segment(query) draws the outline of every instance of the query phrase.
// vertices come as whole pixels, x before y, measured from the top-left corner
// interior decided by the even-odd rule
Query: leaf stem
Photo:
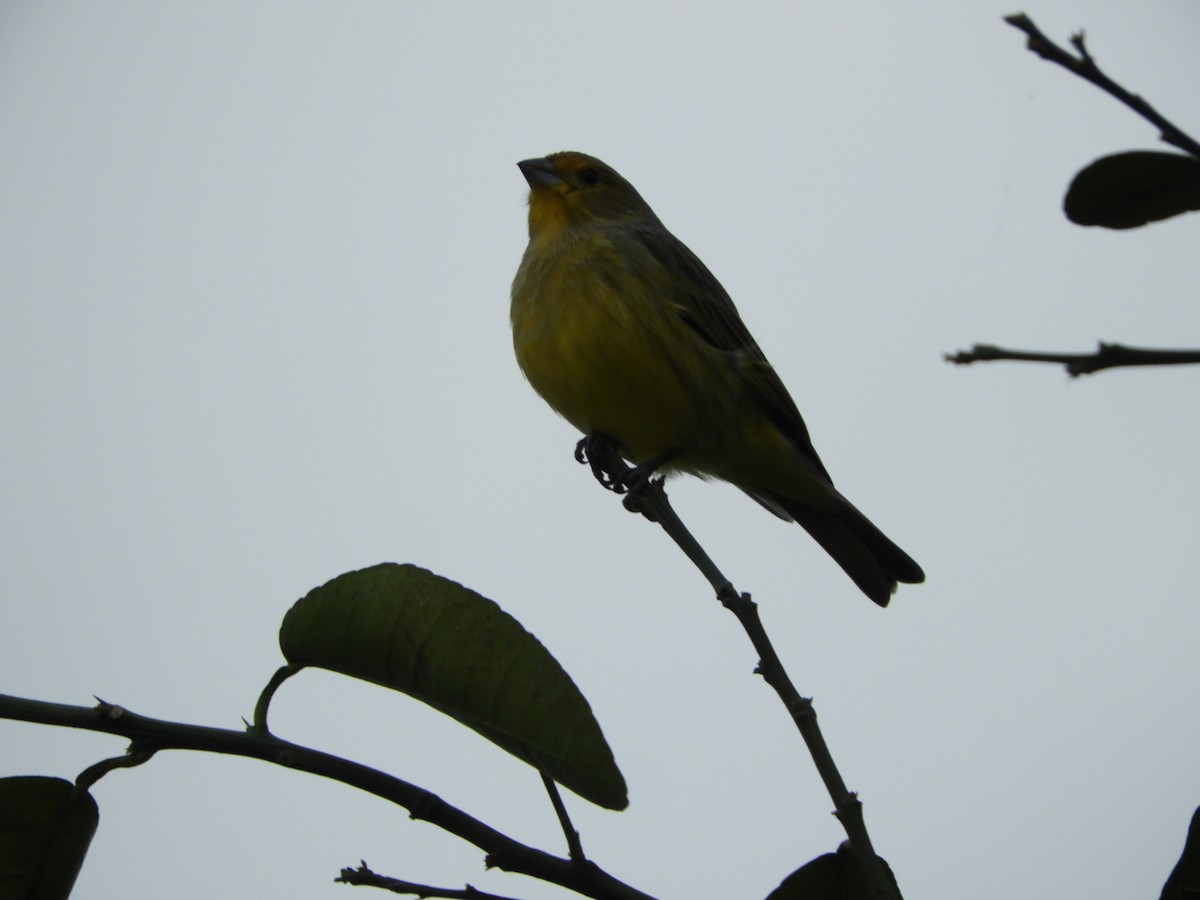
[[[541,773],[542,780],[562,829],[568,846],[570,858],[577,864],[583,864],[587,862],[581,843],[580,836],[570,819],[560,793],[554,780],[544,773]]]
[[[279,687],[288,679],[300,671],[301,667],[285,665],[276,670],[264,688],[256,704],[251,730],[266,735],[270,734],[268,726],[268,711],[269,705]]]

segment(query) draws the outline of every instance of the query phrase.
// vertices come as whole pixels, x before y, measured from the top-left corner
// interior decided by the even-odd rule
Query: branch
[[[790,714],[835,805],[835,815],[843,825],[851,848],[873,889],[871,896],[901,898],[898,887],[877,856],[867,831],[861,803],[856,793],[849,790],[842,778],[817,722],[817,717],[811,698],[802,697],[791,681],[761,622],[757,606],[748,594],[739,594],[731,589],[719,598],[722,602],[739,620],[759,655],[760,661],[756,671],[775,690]]]
[[[630,887],[589,861],[582,865],[522,844],[453,806],[427,790],[367,766],[289,742],[259,730],[239,731],[165,721],[142,716],[103,701],[91,708],[26,699],[0,694],[0,718],[82,729],[118,735],[130,739],[140,754],[181,749],[248,757],[323,777],[360,789],[408,809],[410,818],[429,822],[486,851],[486,865],[553,883],[598,900],[655,900],[650,896]]]
[[[1097,352],[1090,354],[1068,353],[1044,353],[1028,351],[1011,350],[988,344],[976,344],[969,350],[945,355],[944,360],[960,365],[990,361],[1024,361],[1062,364],[1070,376],[1075,377],[1117,367],[1173,365],[1200,363],[1200,350],[1188,349],[1175,350],[1132,347],[1120,344],[1099,342]]]
[[[630,468],[620,456],[614,443],[603,435],[592,434],[581,443],[587,459],[577,450],[577,459],[590,465],[601,484],[618,491],[631,480],[628,476],[633,472],[633,485],[623,504],[631,511],[640,512],[650,520],[659,524],[703,573],[725,607],[737,617],[760,657],[756,671],[775,690],[794,722],[834,803],[836,815],[846,831],[850,848],[870,889],[872,897],[878,900],[901,900],[900,891],[889,870],[876,854],[869,836],[857,794],[847,789],[820,731],[811,699],[802,697],[791,681],[759,619],[757,607],[748,594],[739,594],[683,524],[670,505],[661,480],[640,479],[638,470]]]
[[[345,868],[334,882],[362,886],[377,887],[399,894],[413,895],[419,898],[450,898],[450,900],[515,900],[515,898],[502,896],[480,891],[468,884],[462,889],[438,888],[381,875],[371,870],[363,860],[356,869]]]
[[[1086,47],[1082,30],[1071,37],[1071,43],[1077,52],[1077,57],[1048,39],[1026,14],[1020,13],[1005,17],[1004,21],[1028,35],[1027,48],[1042,58],[1059,65],[1100,88],[1136,112],[1158,128],[1160,139],[1200,159],[1200,144],[1159,113],[1143,98],[1130,92],[1114,81],[1100,69]]]

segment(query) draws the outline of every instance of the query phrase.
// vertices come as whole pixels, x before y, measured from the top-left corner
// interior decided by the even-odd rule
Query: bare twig
[[[1114,81],[1100,69],[1086,47],[1083,31],[1077,33],[1069,39],[1079,56],[1074,55],[1047,38],[1026,14],[1020,13],[1005,17],[1004,21],[1028,35],[1027,48],[1042,58],[1055,63],[1097,86],[1136,112],[1159,129],[1160,139],[1200,159],[1200,143],[1184,132],[1163,116],[1141,97],[1132,93]]]
[[[836,815],[846,831],[850,848],[871,891],[871,896],[877,900],[902,900],[899,888],[886,865],[876,854],[866,828],[860,800],[845,784],[820,731],[811,699],[802,697],[789,678],[757,614],[757,607],[748,594],[740,594],[716,566],[674,512],[660,480],[646,480],[631,491],[632,498],[625,501],[626,507],[659,524],[704,574],[723,604],[737,617],[759,656],[757,671],[777,693],[794,722],[833,801]],[[599,481],[607,487],[621,486],[627,474],[632,471],[620,456],[613,442],[593,434],[586,447],[586,459],[579,460],[590,464]]]
[[[1100,69],[1086,45],[1083,32],[1076,33],[1070,39],[1075,55],[1054,43],[1024,13],[1006,16],[1004,21],[1028,35],[1027,48],[1041,57],[1057,64],[1100,88],[1126,105],[1158,128],[1162,140],[1200,160],[1200,144],[1164,117],[1146,101],[1115,82]],[[1009,349],[987,344],[975,344],[972,349],[944,355],[947,361],[962,365],[978,362],[1002,360],[1061,364],[1072,378],[1115,367],[1193,364],[1200,361],[1200,351],[1187,349],[1175,350],[1131,347],[1119,344],[1099,342],[1096,353],[1039,352]],[[1144,224],[1147,216],[1120,226],[1105,222],[1110,227],[1127,227],[1131,224]],[[1074,221],[1081,221],[1071,214],[1068,194],[1068,215]],[[1190,207],[1181,205],[1170,214]],[[1082,224],[1097,224],[1093,220]]]
[[[380,888],[399,894],[410,895],[420,898],[450,898],[450,900],[515,900],[517,899],[481,891],[468,884],[463,889],[441,888],[407,881],[378,874],[371,870],[363,860],[358,868],[345,868],[334,882],[339,883]]]
[[[755,604],[749,594],[739,594],[731,588],[720,597],[725,606],[738,618],[760,657],[757,671],[779,696],[792,718],[834,803],[836,816],[847,833],[849,846],[876,898],[900,898],[900,892],[888,869],[877,856],[867,831],[861,803],[856,793],[849,790],[842,778],[817,722],[817,717],[811,698],[802,697],[791,681],[762,624]]]
[[[1097,352],[1091,354],[1021,351],[985,344],[976,344],[969,350],[945,355],[946,361],[961,365],[990,361],[1023,361],[1062,364],[1070,376],[1075,377],[1117,367],[1175,365],[1200,363],[1200,350],[1139,348],[1113,343],[1099,342]]]

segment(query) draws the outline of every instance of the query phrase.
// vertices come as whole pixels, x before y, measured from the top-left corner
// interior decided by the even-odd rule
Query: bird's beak
[[[531,188],[546,187],[551,187],[563,181],[552,161],[546,158],[535,158],[519,162],[518,166],[526,180]]]

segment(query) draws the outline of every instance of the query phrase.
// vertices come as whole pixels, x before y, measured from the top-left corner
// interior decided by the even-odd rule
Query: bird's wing
[[[675,295],[666,299],[677,308],[682,319],[704,342],[736,358],[735,363],[743,369],[752,388],[751,393],[767,415],[828,480],[832,483],[812,444],[807,428],[793,399],[741,319],[732,300],[716,278],[692,251],[664,229],[647,229],[638,231],[638,237],[649,253],[674,275],[670,282],[676,287]]]

